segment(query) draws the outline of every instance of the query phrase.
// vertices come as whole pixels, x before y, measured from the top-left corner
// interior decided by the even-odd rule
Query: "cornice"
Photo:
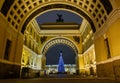
[[[116,60],[120,60],[120,55],[118,56],[116,56],[106,60],[95,63],[98,65],[101,64],[104,64],[112,62]]]

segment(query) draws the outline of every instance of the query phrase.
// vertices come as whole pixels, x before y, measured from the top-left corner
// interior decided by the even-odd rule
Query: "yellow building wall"
[[[115,0],[116,3],[119,8],[120,6],[120,0]]]
[[[108,39],[110,50],[111,57],[119,56],[120,54],[120,31],[119,33],[120,29],[119,27],[120,25],[120,19],[118,19],[112,24],[111,25],[105,34]],[[104,42],[105,37],[104,39],[104,33],[101,37],[96,40],[95,39],[95,44],[96,58],[97,62],[107,60],[107,51],[105,45],[105,40]]]
[[[118,18],[118,19],[113,22],[114,23],[109,24],[109,27],[107,31],[101,36],[94,41],[95,43],[96,60],[97,64],[97,75],[100,77],[109,77],[117,79],[120,79],[120,72],[119,74],[120,70],[120,66],[119,68],[120,62],[119,64],[120,60],[120,57],[119,59],[120,53],[120,34],[119,30],[120,32],[120,26],[119,28],[120,24],[120,18]],[[108,42],[110,51],[110,54],[111,58],[107,58],[107,52],[104,39],[107,38],[108,38]]]
[[[0,24],[1,22],[0,27],[0,39],[1,37],[0,44],[0,55],[1,53],[0,58],[3,59],[4,57],[6,47],[7,39],[11,41],[12,43],[11,44],[9,57],[9,61],[11,61],[16,62],[20,64],[21,60],[22,49],[23,45],[23,35],[18,32],[17,33],[17,29],[16,31],[13,26],[12,28],[0,13],[1,18],[0,19]]]
[[[111,52],[111,56],[113,57],[118,56],[120,56],[120,18],[118,19],[112,24],[111,25],[106,33],[108,35],[110,48]]]
[[[20,72],[21,60],[22,53],[23,43],[23,35],[17,31],[15,27],[11,27],[3,15],[0,13],[0,39],[1,37],[0,42],[0,78],[4,77],[7,78],[10,76],[17,77],[19,77]],[[11,45],[9,51],[8,58],[9,56],[8,60],[4,58],[5,54],[6,47],[7,41],[8,40],[12,41],[11,42]],[[10,73],[11,72],[13,73]],[[13,75],[14,74],[16,75]]]
[[[85,71],[84,62],[84,56],[81,54],[79,54],[78,57],[78,66],[79,64],[78,68],[79,66],[79,71],[80,75],[84,75]]]
[[[107,54],[105,46],[104,37],[103,35],[96,40],[94,42],[95,47],[96,59],[97,62],[103,61],[107,59],[107,55],[105,54]]]

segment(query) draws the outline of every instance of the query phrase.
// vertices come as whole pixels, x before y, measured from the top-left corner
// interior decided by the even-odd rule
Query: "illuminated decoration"
[[[60,55],[58,66],[58,73],[65,73],[64,63],[62,55],[62,51],[61,50]]]

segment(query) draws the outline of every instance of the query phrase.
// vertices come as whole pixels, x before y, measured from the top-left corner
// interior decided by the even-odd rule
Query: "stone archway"
[[[60,43],[65,44],[71,47],[72,49],[73,47],[73,49],[77,55],[79,51],[77,45],[75,45],[75,44],[72,40],[62,37],[58,37],[53,39],[52,39],[47,42],[43,47],[41,51],[41,52],[44,56],[46,52],[49,48],[50,47],[55,44]]]
[[[43,56],[42,55],[43,59],[42,57],[43,60],[42,61],[43,65],[42,63],[42,69],[45,69],[46,63],[46,58],[47,60],[46,55],[46,54],[51,47],[59,44],[68,46],[71,50],[72,49],[75,55],[74,60],[75,58],[75,68],[78,69],[78,62],[77,61],[79,50],[73,41],[67,38],[61,37],[56,37],[58,38],[54,38],[50,40],[44,45],[42,50],[41,51],[41,52]]]

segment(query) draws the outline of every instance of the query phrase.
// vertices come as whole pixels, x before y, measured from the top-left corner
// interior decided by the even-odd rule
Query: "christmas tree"
[[[62,55],[62,51],[61,50],[60,54],[58,66],[58,73],[65,73],[64,63]]]

